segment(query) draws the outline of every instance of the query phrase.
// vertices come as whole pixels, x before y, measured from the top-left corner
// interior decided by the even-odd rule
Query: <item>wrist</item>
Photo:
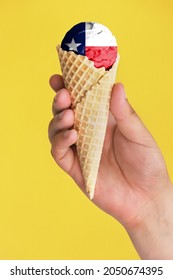
[[[173,187],[170,182],[167,187],[163,188],[161,192],[149,203],[148,202],[144,211],[145,214],[135,223],[125,226],[126,229],[139,255],[143,259],[173,259]]]

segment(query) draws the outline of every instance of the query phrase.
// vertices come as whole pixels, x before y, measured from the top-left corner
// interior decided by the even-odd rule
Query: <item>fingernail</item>
[[[70,134],[70,130],[68,130],[63,133],[64,138],[68,138]]]
[[[126,92],[123,86],[123,93],[122,91],[123,97],[124,99],[128,99],[127,98]]]
[[[61,93],[61,90],[59,90],[56,94],[54,98],[55,103],[56,102],[59,94]]]
[[[62,120],[65,112],[66,111],[62,111],[59,115],[59,119]]]

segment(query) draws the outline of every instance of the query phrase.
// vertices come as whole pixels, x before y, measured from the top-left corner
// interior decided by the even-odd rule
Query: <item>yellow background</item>
[[[81,21],[96,21],[108,26],[117,37],[121,58],[118,73],[117,80],[124,83],[128,98],[153,135],[163,152],[171,178],[173,178],[173,152],[172,148],[173,136],[173,10],[173,2],[166,0],[126,0],[87,1],[55,0],[15,0],[0,1],[0,155],[0,259],[138,259],[138,256],[126,232],[118,222],[94,206],[78,189],[75,184],[54,162],[50,154],[50,147],[47,135],[47,127],[51,117],[51,103],[54,95],[48,84],[49,76],[60,71],[60,69],[55,47],[60,42],[65,32],[75,24]]]

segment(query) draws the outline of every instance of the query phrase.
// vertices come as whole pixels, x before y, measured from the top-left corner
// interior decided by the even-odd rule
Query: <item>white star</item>
[[[75,43],[75,41],[73,37],[71,43],[66,43],[66,44],[69,48],[69,52],[70,50],[78,52],[77,47],[81,45],[81,43]]]

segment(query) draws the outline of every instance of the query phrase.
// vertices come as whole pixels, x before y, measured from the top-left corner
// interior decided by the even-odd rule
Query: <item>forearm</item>
[[[142,220],[137,224],[130,228],[126,228],[129,235],[141,259],[169,259],[173,260],[173,187],[171,184],[167,187],[166,187],[161,196],[151,205],[151,210],[149,206],[148,214],[145,219]]]

